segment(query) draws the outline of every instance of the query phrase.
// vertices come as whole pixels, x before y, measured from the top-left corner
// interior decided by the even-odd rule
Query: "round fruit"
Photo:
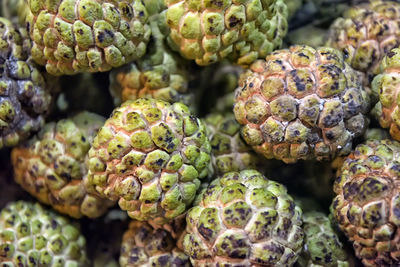
[[[400,248],[399,244],[400,234],[400,186],[398,179],[400,172],[400,163],[399,159],[400,143],[386,139],[387,140],[370,140],[363,144],[358,145],[353,153],[348,156],[341,169],[340,174],[334,184],[334,189],[336,196],[333,202],[333,215],[339,226],[353,244],[356,254],[362,261],[365,266],[398,266],[400,262]]]
[[[160,100],[142,98],[134,101],[127,101],[115,110],[97,135],[89,152],[89,167],[88,182],[102,195],[112,200],[118,200],[121,208],[128,211],[129,216],[138,220],[153,220],[161,224],[172,219],[185,212],[188,207],[193,201],[200,184],[200,180],[208,176],[210,161],[210,145],[206,135],[205,125],[198,119],[191,115],[187,107],[181,103],[170,104]]]
[[[38,131],[44,125],[44,117],[50,107],[52,98],[48,87],[44,78],[39,70],[31,60],[30,53],[30,42],[24,30],[15,28],[9,20],[0,17],[0,148],[7,146],[14,146],[27,138],[34,132]]]
[[[86,242],[84,237],[77,226],[64,217],[44,208],[40,204],[21,201],[11,203],[0,211],[0,260],[1,266],[14,267],[25,267],[32,266],[51,267],[55,266],[62,267],[84,267],[89,266],[86,254]]]
[[[166,14],[166,20],[171,30],[169,37],[171,45],[174,49],[179,51],[185,58],[195,60],[198,65],[208,65],[226,58],[241,65],[248,65],[258,58],[263,58],[274,49],[280,46],[287,31],[287,8],[283,0],[262,1],[256,0],[231,1],[226,0],[220,1],[165,0],[168,7]]]
[[[304,239],[304,247],[298,261],[300,267],[314,266],[317,267],[346,267],[351,266],[346,251],[333,228],[329,219],[326,215],[320,212],[308,212],[303,214],[303,228],[305,236]]]
[[[381,66],[382,73],[375,77],[372,83],[372,90],[379,100],[372,111],[379,122],[382,128],[388,128],[391,136],[400,142],[400,106],[399,108],[400,100],[399,94],[400,88],[400,70],[396,68],[400,67],[400,49],[396,48],[389,52],[382,61]]]
[[[294,264],[302,248],[303,234],[301,227],[301,209],[295,205],[294,201],[287,193],[285,187],[264,177],[261,173],[254,170],[246,170],[241,172],[230,172],[213,181],[203,193],[200,202],[189,210],[187,217],[187,232],[183,240],[183,246],[185,253],[189,255],[194,266],[221,266],[225,265],[234,266],[290,266]]]
[[[92,188],[86,186],[83,179],[87,174],[87,169],[85,163],[90,146],[97,131],[103,124],[105,120],[104,118],[95,114],[86,112],[82,112],[70,119],[65,119],[61,120],[56,123],[48,123],[44,127],[33,139],[23,145],[12,150],[12,163],[14,167],[14,179],[19,184],[27,191],[43,203],[50,205],[59,212],[77,218],[84,216],[94,218],[103,215],[111,203],[97,196]]]
[[[160,229],[153,229],[151,226],[144,222],[132,221],[129,226],[129,228],[124,234],[121,248],[120,263],[121,267],[161,267],[165,266],[176,267],[190,267],[191,265],[188,257],[183,252],[176,248],[174,241],[167,231]]]
[[[289,49],[275,51],[264,60],[256,61],[241,78],[236,94],[234,109],[236,119],[242,126],[242,135],[244,139],[257,152],[269,159],[274,158],[290,163],[303,159],[331,160],[337,156],[350,153],[354,138],[363,134],[369,124],[366,116],[369,106],[369,98],[362,86],[358,74],[344,61],[340,52],[331,48],[323,47],[316,49],[306,46],[293,46]]]
[[[147,11],[141,0],[122,1],[106,0],[56,0],[52,1],[28,0],[29,12],[26,19],[33,43],[32,52],[33,59],[39,64],[46,66],[47,71],[53,75],[74,74],[81,72],[92,72],[107,71],[114,67],[118,67],[139,58],[145,54],[151,31],[147,23],[148,17]]]
[[[240,135],[240,126],[236,121],[233,113],[211,113],[204,119],[208,132],[208,136],[211,146],[211,157],[214,173],[218,175],[233,171],[238,171],[260,167],[260,159],[244,141]]]
[[[399,46],[400,42],[400,3],[393,1],[367,1],[367,3],[361,4],[348,9],[342,18],[338,18],[331,26],[327,45],[339,49],[344,53],[346,61],[355,69],[364,72],[367,76],[367,85],[371,81],[374,75],[378,73],[379,69],[379,64],[383,57],[393,48]]]

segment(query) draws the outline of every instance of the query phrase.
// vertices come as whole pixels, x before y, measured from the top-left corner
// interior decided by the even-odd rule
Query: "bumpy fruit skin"
[[[104,0],[57,0],[53,1],[27,0],[30,11],[26,19],[33,43],[32,52],[33,59],[39,64],[46,66],[47,71],[53,75],[74,74],[81,72],[92,72],[107,71],[114,67],[121,66],[144,55],[146,51],[146,47],[150,37],[151,29],[147,23],[148,17],[147,11],[141,0],[124,1]]]
[[[234,109],[236,119],[242,126],[242,135],[245,141],[266,158],[275,158],[288,163],[293,163],[300,159],[330,160],[337,156],[350,153],[353,138],[363,134],[368,125],[368,120],[366,116],[369,106],[369,98],[362,86],[358,74],[344,61],[340,52],[331,48],[323,47],[316,49],[306,46],[293,46],[289,49],[275,51],[264,60],[259,60],[252,64],[250,70],[242,76],[236,94]]]
[[[382,59],[392,48],[397,47],[400,43],[400,4],[393,1],[384,1],[378,0],[352,7],[347,10],[342,18],[338,18],[331,26],[327,45],[339,49],[344,53],[346,61],[355,69],[366,73],[368,84],[372,79],[373,75],[377,74],[379,70],[379,64]]]
[[[194,94],[188,89],[189,81],[188,62],[182,59],[169,48],[166,43],[166,38],[160,31],[157,20],[161,20],[161,14],[158,19],[155,18],[150,22],[152,30],[152,42],[150,42],[148,52],[142,59],[114,70],[110,74],[110,91],[114,99],[115,105],[119,105],[126,100],[134,100],[144,97],[149,97],[166,101],[170,103],[181,102],[187,105],[194,106]]]
[[[375,96],[377,96],[379,100],[373,109],[373,113],[380,123],[381,127],[389,129],[390,134],[395,140],[400,141],[400,99],[399,95],[400,89],[400,72],[399,68],[400,64],[400,48],[395,48],[384,57],[381,63],[381,73],[375,77],[372,83],[372,90]]]
[[[347,157],[335,182],[334,189],[336,196],[333,202],[332,209],[333,215],[339,226],[353,244],[356,254],[362,261],[365,266],[398,266],[400,262],[400,249],[399,244],[400,230],[400,186],[398,181],[400,166],[399,158],[400,148],[400,142],[387,140],[371,140],[357,146],[354,152]]]
[[[44,123],[44,117],[50,107],[52,98],[50,91],[43,76],[37,67],[31,60],[29,49],[30,49],[30,42],[24,30],[15,28],[9,20],[0,17],[0,148],[7,146],[14,146],[29,137],[30,134],[40,129]]]
[[[219,175],[229,172],[256,168],[260,163],[260,159],[244,141],[240,135],[240,126],[236,121],[232,112],[228,113],[210,113],[204,120],[207,127],[208,136],[212,150],[211,157],[214,174]]]
[[[291,266],[296,260],[302,248],[303,234],[301,227],[301,219],[302,213],[300,208],[296,206],[293,200],[287,193],[285,187],[264,177],[260,172],[253,170],[246,170],[239,173],[235,172],[228,173],[213,181],[202,195],[201,201],[188,212],[187,219],[187,233],[184,237],[183,246],[185,253],[191,257],[191,262],[195,266]]]
[[[119,262],[121,267],[137,267],[141,266],[146,267],[161,267],[165,266],[176,267],[191,267],[190,261],[188,256],[178,249],[176,248],[174,240],[167,231],[160,229],[154,229],[145,222],[133,221],[129,224],[129,229],[124,233],[121,248],[121,253]]]
[[[329,218],[324,214],[320,212],[308,212],[303,214],[303,218],[304,242],[303,250],[298,261],[299,266],[304,267],[346,267],[351,266],[344,248],[335,231],[332,227]]]
[[[0,262],[2,266],[13,267],[21,267],[36,266],[51,267],[55,266],[64,267],[84,267],[89,266],[86,254],[86,242],[78,227],[64,217],[44,208],[40,204],[21,201],[11,203],[0,212]]]
[[[87,174],[87,169],[85,163],[90,146],[97,131],[103,124],[105,120],[104,118],[95,114],[86,112],[83,112],[78,114],[70,119],[64,119],[59,121],[46,124],[42,130],[33,138],[22,146],[14,148],[11,156],[14,169],[14,179],[19,184],[27,191],[43,203],[50,205],[59,212],[77,218],[84,216],[94,218],[103,215],[110,204],[108,201],[97,196],[92,188],[86,186],[83,179]]]
[[[282,38],[287,34],[287,8],[283,0],[262,1],[258,0],[230,1],[232,0],[216,1],[166,0],[168,7],[166,14],[167,23],[171,29],[170,36],[170,42],[172,47],[180,52],[185,58],[195,60],[198,65],[208,65],[226,58],[241,65],[248,65],[258,58],[262,58],[282,44]]]
[[[102,195],[112,200],[118,200],[121,208],[128,211],[128,215],[134,219],[141,220],[153,220],[157,223],[162,224],[185,212],[194,199],[200,184],[200,179],[207,177],[209,171],[211,147],[207,138],[204,124],[198,119],[191,115],[187,107],[180,102],[172,104],[159,100],[142,98],[134,101],[127,101],[115,110],[97,135],[89,152],[89,165],[88,183],[93,186]]]

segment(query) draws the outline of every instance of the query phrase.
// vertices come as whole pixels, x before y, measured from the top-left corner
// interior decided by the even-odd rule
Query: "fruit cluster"
[[[0,267],[141,267],[231,267],[296,266],[305,267],[400,266],[400,3],[394,0],[47,0],[0,0]]]

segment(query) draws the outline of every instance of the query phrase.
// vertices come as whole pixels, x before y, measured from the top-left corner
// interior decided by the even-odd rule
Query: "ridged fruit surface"
[[[355,69],[367,73],[368,83],[372,80],[373,75],[378,74],[380,60],[393,48],[397,47],[400,43],[400,3],[393,1],[379,1],[365,1],[368,2],[347,9],[343,16],[339,18],[331,25],[329,37],[327,45],[339,49],[344,53],[346,61]]]
[[[332,227],[328,216],[320,212],[308,212],[303,214],[303,228],[305,236],[304,239],[304,245],[303,250],[299,258],[298,263],[300,267],[347,267],[351,266],[346,251],[338,237],[338,235]]]
[[[244,139],[257,152],[267,158],[274,158],[290,163],[295,162],[300,159],[332,160],[336,156],[350,153],[353,139],[363,134],[368,125],[368,119],[365,115],[369,109],[369,96],[363,88],[358,74],[345,62],[340,52],[332,48],[323,47],[316,49],[306,46],[293,46],[288,49],[275,51],[264,60],[259,60],[252,64],[249,71],[242,76],[236,94],[234,109],[236,119],[242,126],[242,135]]]
[[[33,59],[38,63],[45,66],[48,72],[53,75],[74,74],[81,72],[92,72],[107,71],[114,67],[118,67],[141,57],[145,54],[151,31],[147,21],[149,16],[141,0],[122,1],[106,0],[57,0],[53,1],[27,0],[30,11],[26,19],[33,43],[32,52]]]
[[[194,266],[290,266],[294,264],[302,248],[303,234],[301,217],[302,213],[300,208],[296,206],[292,198],[288,195],[285,187],[264,177],[260,172],[253,170],[244,170],[246,171],[228,173],[214,180],[202,194],[200,202],[189,211],[187,217],[187,233],[184,237],[183,246],[185,253],[191,257],[191,261]]]
[[[388,127],[391,137],[400,142],[400,98],[399,94],[400,90],[400,48],[395,48],[384,57],[381,64],[382,73],[376,76],[375,77],[372,83],[372,90],[379,100],[373,109],[373,113],[383,129]]]
[[[208,176],[210,161],[210,145],[206,135],[205,125],[198,119],[190,114],[188,107],[181,103],[170,104],[160,100],[142,98],[134,101],[127,101],[113,111],[112,115],[98,133],[89,152],[89,167],[88,182],[102,195],[112,200],[117,200],[121,208],[128,211],[129,216],[138,220],[152,220],[161,224],[178,216],[184,212],[193,201],[200,184],[200,180]]]
[[[110,74],[110,91],[114,98],[115,105],[119,105],[126,100],[135,100],[142,97],[149,97],[166,101],[170,103],[181,102],[187,105],[195,105],[194,93],[189,90],[189,74],[188,70],[189,64],[178,55],[171,51],[166,42],[165,37],[159,28],[157,20],[161,20],[161,14],[158,19],[155,18],[150,22],[152,30],[152,37],[147,54],[142,59],[114,70]]]
[[[175,242],[166,230],[158,229],[154,229],[145,222],[133,221],[129,224],[129,229],[124,233],[121,248],[121,253],[119,262],[121,267],[162,267],[166,266],[173,267],[189,267],[191,266],[189,258],[183,252],[176,248]]]
[[[11,203],[1,210],[0,215],[0,265],[6,267],[26,267],[30,266],[53,267],[84,267],[89,266],[86,254],[86,242],[78,227],[66,218],[44,208],[41,205],[23,201],[11,202]]]
[[[30,53],[30,42],[24,30],[15,28],[9,20],[0,17],[0,148],[7,146],[14,146],[26,139],[34,132],[40,130],[44,123],[44,117],[50,107],[52,98],[45,80],[41,72],[31,60]],[[53,79],[52,83],[57,83]]]
[[[228,113],[212,113],[206,116],[204,120],[207,127],[208,133],[207,135],[209,139],[211,147],[211,157],[214,174],[219,175],[233,171],[240,171],[246,169],[253,169],[260,165],[261,162],[259,157],[255,153],[244,141],[240,135],[240,125],[236,122],[233,112]]]
[[[353,244],[356,254],[362,261],[365,266],[400,266],[400,248],[399,244],[400,234],[400,186],[399,182],[400,168],[399,156],[400,152],[400,142],[387,140],[371,140],[357,146],[354,152],[347,157],[341,169],[341,175],[335,180],[334,189],[336,195],[332,207],[334,217],[341,229]]]
[[[77,218],[84,216],[93,218],[98,217],[104,214],[110,204],[107,200],[101,198],[96,195],[93,189],[85,185],[84,178],[87,174],[87,169],[85,163],[90,146],[97,131],[103,124],[105,120],[104,118],[95,114],[86,112],[82,112],[69,119],[64,119],[59,121],[46,124],[42,130],[37,135],[22,146],[14,148],[11,156],[14,169],[14,179],[19,184],[27,191],[41,202],[51,206],[59,212]]]
[[[258,58],[262,58],[282,44],[282,38],[287,34],[287,7],[283,0],[262,1],[258,0],[251,0],[235,1],[229,0],[217,1],[165,0],[168,7],[166,14],[166,21],[171,29],[170,36],[171,46],[178,50],[185,58],[195,60],[198,65],[208,65],[226,58],[241,65],[248,65]]]

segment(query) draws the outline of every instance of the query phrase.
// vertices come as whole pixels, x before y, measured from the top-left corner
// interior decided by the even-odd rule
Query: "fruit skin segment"
[[[32,61],[30,50],[31,45],[26,32],[23,28],[15,28],[9,20],[0,17],[0,148],[16,146],[24,140],[28,138],[31,134],[38,131],[44,124],[45,117],[50,109],[52,101],[52,92],[48,82],[45,78],[45,74],[41,72],[39,68]],[[52,79],[53,86],[56,87],[57,81]]]
[[[245,170],[240,172],[230,172],[214,180],[202,194],[197,205],[190,209],[187,215],[187,233],[183,239],[183,246],[185,253],[191,257],[191,261],[194,266],[205,266],[209,267],[225,265],[234,266],[290,266],[294,264],[302,248],[303,238],[302,222],[301,218],[302,212],[287,193],[285,186],[267,179],[260,172],[253,170]]]
[[[335,219],[339,227],[353,244],[356,255],[365,266],[398,266],[400,262],[399,234],[400,218],[399,213],[400,185],[398,181],[400,166],[399,158],[400,150],[400,143],[396,141],[386,140],[369,140],[357,146],[354,152],[347,157],[334,184],[335,197],[331,209]]]
[[[185,212],[193,201],[202,179],[207,178],[209,173],[211,148],[207,138],[204,124],[197,118],[191,115],[187,106],[181,103],[170,104],[160,100],[142,98],[134,101],[127,101],[113,111],[112,115],[98,133],[89,152],[88,169],[89,167],[88,184],[94,187],[97,192],[110,200],[117,201],[122,209],[128,211],[128,215],[134,219],[145,221],[150,219],[159,224],[164,224]]]
[[[27,4],[30,9],[26,19],[31,39],[33,43],[32,50],[32,57],[38,64],[43,65],[50,74],[57,75],[70,75],[82,72],[103,72],[130,62],[141,57],[145,54],[147,44],[150,38],[151,30],[147,22],[148,18],[147,11],[141,0],[122,1],[108,0],[58,0],[54,1],[28,0]]]
[[[367,128],[369,121],[366,114],[369,110],[369,96],[362,86],[360,76],[344,60],[342,55],[338,50],[326,47],[314,48],[307,46],[293,46],[288,49],[274,51],[264,60],[259,60],[252,64],[249,70],[241,77],[238,88],[235,93],[234,111],[236,119],[242,126],[241,133],[247,144],[251,145],[256,152],[268,159],[274,158],[292,164],[300,159],[333,160],[336,156],[347,155],[351,151],[353,139],[363,134]]]
[[[81,233],[79,227],[64,217],[50,210],[45,209],[41,204],[22,201],[10,202],[0,213],[0,261],[2,266],[13,267],[23,267],[34,266],[51,267],[55,266],[60,267],[88,267],[90,263],[87,258],[85,237]]]
[[[166,14],[166,21],[171,30],[169,37],[169,44],[175,50],[180,52],[184,58],[195,60],[197,64],[202,66],[215,63],[225,58],[240,65],[248,65],[258,58],[262,58],[282,44],[282,38],[286,35],[288,27],[287,20],[288,12],[287,7],[283,0],[262,1],[258,0],[246,0],[242,1],[222,0],[215,1],[205,0],[198,1],[186,0],[165,0],[168,7]]]
[[[46,124],[42,130],[34,137],[24,144],[13,149],[11,155],[12,162],[14,169],[14,180],[33,196],[43,203],[51,206],[57,211],[75,218],[80,218],[84,216],[95,218],[104,214],[109,206],[113,204],[109,200],[99,197],[94,190],[86,185],[84,178],[87,174],[87,168],[85,164],[90,146],[97,131],[104,124],[105,118],[93,113],[86,112],[82,112],[69,119],[64,119],[59,121]]]

